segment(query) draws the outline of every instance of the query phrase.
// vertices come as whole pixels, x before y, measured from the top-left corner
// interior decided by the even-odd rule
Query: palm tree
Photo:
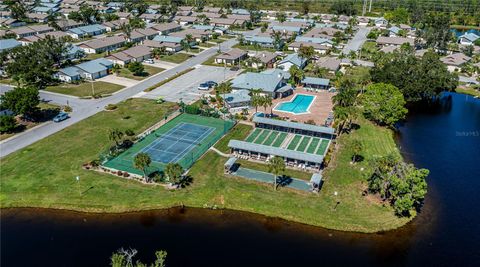
[[[189,51],[190,47],[190,45],[194,40],[193,36],[190,34],[188,34],[186,35],[184,40],[185,40],[188,46],[187,47],[187,51]]]
[[[150,156],[146,153],[141,152],[136,155],[134,159],[134,167],[138,169],[142,170],[145,182],[148,182],[148,177],[146,173],[147,170],[146,169],[150,166],[151,162],[151,160]]]
[[[279,31],[274,31],[271,34],[272,39],[273,37],[273,43],[274,47],[278,50],[280,50],[283,42],[282,39],[282,33]]]
[[[271,95],[268,94],[264,96],[262,100],[262,105],[265,109],[265,113],[266,113],[266,109],[267,107],[271,107],[272,105],[272,100],[273,100],[271,96]],[[270,115],[272,112],[271,110]]]
[[[270,172],[274,174],[274,190],[276,190],[277,186],[277,179],[280,174],[284,174],[283,173],[285,170],[285,163],[282,157],[276,156],[274,156],[274,157],[270,159],[268,167],[269,171]]]
[[[354,139],[351,144],[351,146],[353,151],[352,162],[355,163],[357,159],[357,158],[360,154],[362,152],[362,148],[363,148],[362,144],[358,139]]]
[[[128,40],[130,40],[132,30],[132,26],[128,23],[122,23],[120,26],[120,30],[124,33]]]
[[[114,128],[116,129],[110,129],[108,137],[110,141],[114,141],[117,147],[118,145],[119,147],[119,142],[117,141],[121,140],[124,135],[124,133],[118,129]]]
[[[255,113],[259,112],[258,111],[258,106],[260,106],[260,94],[262,91],[262,89],[258,88],[256,89],[252,89],[251,92],[251,100],[252,104],[255,108]]]
[[[168,163],[165,168],[165,173],[170,181],[175,184],[176,183],[178,182],[184,170],[183,169],[178,163]]]

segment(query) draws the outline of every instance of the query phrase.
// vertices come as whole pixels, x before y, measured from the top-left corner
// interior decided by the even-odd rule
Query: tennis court
[[[168,163],[178,163],[186,170],[217,141],[234,126],[234,122],[225,120],[188,114],[181,114],[150,134],[116,157],[110,159],[103,164],[105,167],[136,174],[142,175],[142,171],[138,169],[134,168],[134,158],[139,153],[148,153],[152,162],[148,170],[148,174],[157,171],[162,171]]]

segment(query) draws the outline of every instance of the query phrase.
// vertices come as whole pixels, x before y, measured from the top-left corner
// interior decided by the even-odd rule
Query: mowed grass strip
[[[274,131],[273,130],[267,139],[263,144],[266,145],[270,146],[274,141],[278,135],[278,132]]]
[[[93,84],[93,91],[91,82],[83,82],[79,84],[63,84],[55,86],[49,86],[44,90],[51,92],[82,97],[92,96],[93,93],[101,95],[104,94],[111,94],[124,88],[124,86],[119,85],[101,81],[94,81]]]
[[[290,142],[287,148],[287,149],[291,150],[295,150],[295,149],[300,141],[302,136],[298,135],[295,135],[293,139]]]
[[[322,155],[324,154],[329,143],[329,140],[327,139],[322,139],[320,144],[316,152],[317,155]]]
[[[267,139],[268,135],[272,132],[268,130],[263,130],[263,131],[257,138],[257,139],[253,142],[257,144],[261,144]]]
[[[313,138],[311,142],[308,147],[306,152],[309,153],[314,154],[318,145],[320,141],[320,139],[318,138]]]
[[[304,136],[301,142],[297,148],[296,151],[303,152],[304,152],[311,139],[311,137],[305,136]]]
[[[276,147],[280,147],[287,136],[287,133],[283,132],[281,133],[280,133],[275,141],[274,140],[273,146]]]
[[[258,128],[256,128],[247,138],[245,141],[249,142],[253,142],[258,135],[259,135],[262,130]]]
[[[169,62],[179,64],[183,62],[192,57],[194,56],[185,53],[179,52],[178,53],[167,55],[160,56],[160,60]]]
[[[215,148],[219,150],[224,153],[228,153],[230,152],[230,148],[228,146],[228,142],[233,139],[236,140],[244,140],[248,135],[252,129],[252,126],[244,124],[239,123],[233,127],[224,137],[215,144]]]

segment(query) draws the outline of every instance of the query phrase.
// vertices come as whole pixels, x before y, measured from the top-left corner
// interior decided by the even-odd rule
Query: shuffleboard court
[[[137,154],[142,152],[149,154],[152,162],[147,172],[163,171],[165,167],[168,163],[178,163],[185,169],[190,168],[193,163],[199,158],[217,141],[236,124],[232,121],[209,117],[187,114],[181,114],[134,144],[133,146],[115,157],[107,157],[102,165],[108,168],[140,175],[142,175],[142,171],[134,167],[134,159]]]

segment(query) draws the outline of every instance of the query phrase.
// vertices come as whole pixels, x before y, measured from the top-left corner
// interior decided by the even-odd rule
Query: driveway
[[[356,52],[362,47],[364,43],[367,39],[367,35],[368,35],[371,29],[372,28],[363,27],[359,27],[358,31],[355,34],[352,39],[349,40],[345,46],[342,51],[343,54],[347,55],[352,51]]]
[[[134,86],[134,85],[139,83],[140,81],[123,77],[115,76],[117,75],[111,74],[113,75],[108,75],[104,77],[95,80],[97,81],[101,81],[115,84],[120,85],[125,87],[129,87]]]
[[[198,90],[199,84],[210,80],[219,83],[224,80],[227,80],[237,75],[241,71],[232,71],[227,68],[201,65],[197,65],[195,69],[147,93],[143,92],[134,97],[140,97],[145,98],[156,99],[160,97],[167,101],[174,102],[178,102],[181,100],[188,104],[192,103],[199,99],[204,94],[209,91]]]
[[[72,99],[74,98],[57,99],[60,101],[79,101],[78,106],[73,108],[73,112],[70,114],[70,118],[59,123],[51,123],[37,127],[32,131],[20,133],[2,142],[0,149],[0,157],[3,157],[57,132],[65,128],[91,116],[103,110],[106,105],[118,103],[133,96],[154,85],[161,81],[173,76],[177,73],[200,64],[217,53],[217,48],[211,48],[200,53],[177,66],[141,81],[135,85],[124,89],[111,96],[105,98],[88,100]],[[232,39],[223,43],[222,47],[222,51],[227,51],[238,42],[234,39]]]

